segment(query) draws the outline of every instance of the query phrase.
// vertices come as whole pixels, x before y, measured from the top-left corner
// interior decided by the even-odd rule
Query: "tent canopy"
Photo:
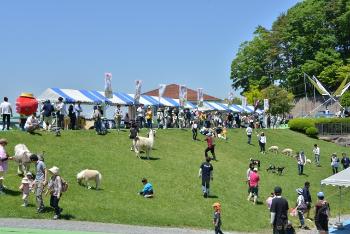
[[[350,168],[346,168],[348,169],[342,171],[327,178],[321,181],[321,185],[326,185],[339,186],[350,187]]]

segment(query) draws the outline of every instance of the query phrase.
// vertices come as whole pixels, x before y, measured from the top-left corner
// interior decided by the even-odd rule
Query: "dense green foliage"
[[[285,13],[281,14],[273,24],[271,30],[258,26],[254,34],[254,38],[250,41],[242,43],[242,44],[231,66],[231,72],[232,86],[237,89],[242,89],[242,93],[248,91],[253,87],[257,87],[261,90],[277,82],[291,91],[297,96],[304,92],[304,73],[318,77],[323,84],[333,92],[334,92],[343,80],[349,76],[350,67],[349,63],[350,53],[350,0],[305,0],[297,4]],[[313,88],[308,90],[312,92]]]
[[[317,125],[316,124],[338,123],[350,123],[350,118],[294,118],[296,119],[291,119],[288,123],[289,128],[294,131],[303,132],[301,133],[306,133],[307,129],[310,129],[309,131],[311,132],[315,132],[309,128],[313,128]]]
[[[311,127],[307,128],[305,132],[307,136],[308,135],[310,137],[316,138],[318,133],[318,129],[315,127]]]
[[[272,85],[261,91],[263,92],[262,93],[263,97],[269,99],[269,108],[268,112],[272,114],[272,115],[283,114],[289,113],[293,106],[292,104],[294,96],[290,93],[289,93],[284,89],[280,87]]]
[[[307,157],[313,159],[312,152],[313,144],[317,143],[321,149],[321,168],[311,164],[305,165],[305,176],[297,176],[297,161],[291,157],[267,153],[266,155],[259,154],[257,138],[253,139],[253,145],[248,145],[245,129],[229,130],[227,141],[217,139],[215,143],[218,162],[213,162],[214,170],[214,179],[211,185],[211,193],[215,198],[203,199],[201,191],[201,181],[198,177],[198,170],[202,161],[206,144],[203,136],[199,136],[200,141],[191,141],[191,130],[158,130],[155,139],[155,149],[151,154],[155,160],[139,160],[131,150],[127,132],[113,132],[105,136],[97,136],[94,131],[63,131],[61,138],[44,132],[42,136],[26,134],[18,131],[2,132],[0,136],[9,139],[8,152],[12,156],[15,144],[24,143],[34,152],[46,151],[45,161],[48,167],[56,166],[60,167],[62,176],[69,182],[69,190],[61,198],[61,205],[64,209],[63,218],[68,219],[141,225],[208,228],[212,230],[212,204],[217,201],[222,203],[223,230],[270,232],[269,214],[265,204],[255,206],[246,200],[247,195],[246,172],[250,158],[261,159],[260,173],[261,179],[259,190],[260,200],[264,202],[276,185],[282,185],[283,195],[288,199],[290,207],[294,207],[297,197],[295,189],[302,186],[306,180],[311,181],[311,194],[314,201],[320,188],[320,180],[331,175],[329,159],[332,152],[342,152],[343,148],[331,143],[313,139],[289,130],[266,130],[267,146],[276,145],[281,149],[290,148],[295,151],[304,150]],[[53,214],[52,209],[40,215],[35,213],[35,197],[31,193],[30,200],[31,207],[25,208],[21,207],[22,201],[18,187],[22,178],[17,177],[15,163],[10,161],[5,183],[9,189],[7,195],[0,195],[1,202],[0,217],[42,218],[51,219]],[[76,173],[85,168],[96,169],[103,173],[101,191],[89,190],[76,184]],[[142,188],[141,177],[147,177],[153,184],[155,191],[155,199],[145,199],[136,194]],[[322,188],[331,204],[333,214],[338,213],[338,189],[326,186]],[[265,172],[269,164],[286,167],[283,176]],[[349,189],[344,189],[343,212],[350,212],[350,202]],[[297,227],[298,222],[296,217],[290,218]],[[313,226],[312,222],[307,221],[307,226]],[[48,196],[44,203],[48,205]],[[141,135],[147,134],[143,129]]]
[[[344,107],[350,107],[350,92],[348,92],[350,91],[346,92],[341,96],[340,100],[340,104]]]

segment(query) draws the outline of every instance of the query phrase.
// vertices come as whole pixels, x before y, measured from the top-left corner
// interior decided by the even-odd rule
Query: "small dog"
[[[276,154],[278,154],[279,148],[278,146],[272,146],[268,148],[268,151],[273,152]]]
[[[259,170],[261,163],[260,165],[260,160],[250,158],[250,163],[253,164],[253,165],[258,167]]]
[[[286,167],[277,167],[277,173],[278,175],[282,175],[283,171],[285,168]]]
[[[271,163],[268,168],[266,170],[267,172],[278,173],[276,174],[281,175],[283,174],[283,169],[284,171],[285,167],[275,167],[275,165],[271,165]]]
[[[312,164],[311,163],[313,162],[309,159],[306,159],[306,163]]]
[[[293,150],[289,148],[285,148],[287,149],[282,150],[282,154],[286,155],[287,156],[292,156],[293,152]]]
[[[81,185],[87,186],[88,189],[91,189],[91,185],[90,187],[89,182],[91,180],[95,180],[96,186],[95,184],[95,189],[98,190],[102,179],[102,175],[97,170],[93,170],[85,169],[77,174],[77,182]],[[85,181],[85,185],[84,183]]]

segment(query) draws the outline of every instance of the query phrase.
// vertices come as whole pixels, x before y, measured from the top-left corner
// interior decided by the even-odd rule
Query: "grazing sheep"
[[[145,152],[148,159],[149,159],[150,152],[152,149],[154,144],[155,130],[150,129],[149,135],[147,139],[147,137],[141,137],[137,136],[135,139],[134,147],[136,155],[136,156],[140,158],[140,154],[142,150],[143,151]]]
[[[14,149],[15,154],[13,157],[14,161],[18,163],[18,167],[17,172],[18,175],[25,175],[28,171],[29,173],[30,164],[31,162],[30,157],[32,154],[26,146],[27,145],[21,144],[17,144]]]
[[[102,179],[102,176],[99,171],[95,170],[93,170],[85,169],[77,174],[77,182],[81,185],[87,186],[88,189],[91,189],[91,185],[90,187],[89,182],[91,180],[95,180],[96,186],[95,184],[95,189],[98,190]],[[85,181],[85,185],[84,183]]]
[[[273,152],[276,154],[277,154],[279,149],[278,146],[272,146],[268,148],[268,151]]]
[[[282,154],[286,155],[287,156],[292,156],[293,152],[293,150],[289,148],[285,148],[287,149],[282,150]]]

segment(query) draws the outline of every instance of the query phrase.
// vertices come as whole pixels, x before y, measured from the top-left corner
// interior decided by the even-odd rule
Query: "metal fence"
[[[322,123],[320,124],[316,124],[316,128],[318,129],[318,134],[321,135],[346,135],[350,134],[350,123]]]

